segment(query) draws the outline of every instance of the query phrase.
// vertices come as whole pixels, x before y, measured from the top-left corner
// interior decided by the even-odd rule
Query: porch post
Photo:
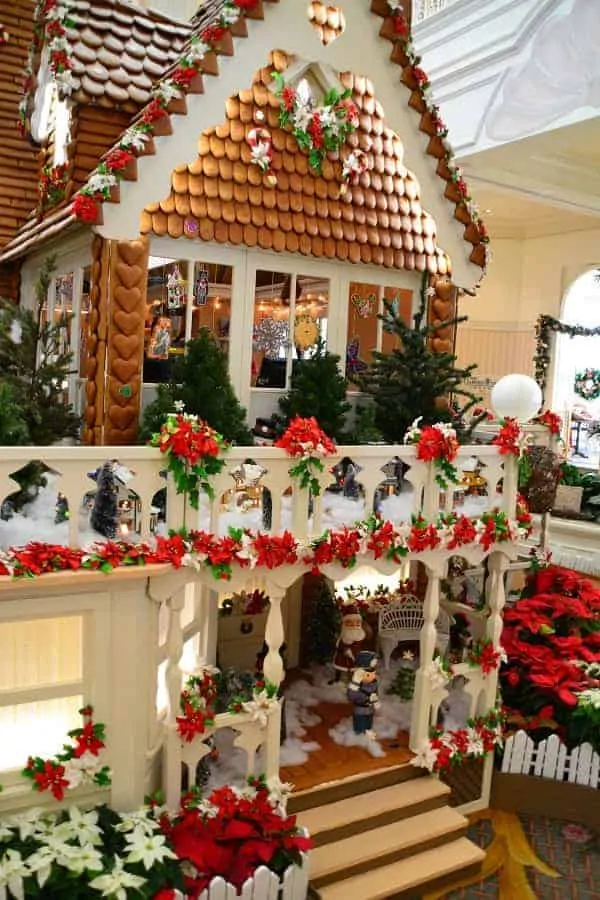
[[[284,628],[281,607],[284,593],[280,587],[274,587],[269,590],[270,605],[265,630],[265,641],[267,645],[268,651],[263,664],[263,671],[266,681],[278,687],[283,680],[284,672],[283,660],[280,654],[280,649],[284,642]]]
[[[493,643],[495,651],[501,649],[501,637],[503,626],[503,610],[506,602],[504,576],[510,562],[504,553],[497,551],[490,554],[488,561],[489,579],[487,600],[490,612],[486,625],[486,635]],[[498,670],[494,670],[484,679],[485,689],[486,710],[492,707],[495,703],[497,693],[498,677]]]
[[[432,691],[430,675],[430,669],[437,643],[437,632],[436,623],[440,607],[440,582],[446,563],[445,559],[425,564],[428,580],[424,602],[423,615],[424,621],[420,634],[419,668],[416,674],[412,717],[409,743],[412,750],[417,751],[429,735],[432,698]]]

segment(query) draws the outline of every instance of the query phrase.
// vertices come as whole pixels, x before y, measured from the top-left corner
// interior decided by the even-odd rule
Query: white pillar
[[[268,649],[263,665],[263,671],[266,681],[278,687],[283,680],[284,674],[283,661],[279,651],[284,641],[284,630],[281,606],[283,598],[283,592],[278,588],[269,590],[270,603],[265,632],[265,639]]]
[[[437,642],[437,634],[436,621],[439,615],[440,603],[440,579],[444,573],[426,565],[428,580],[423,610],[424,622],[420,635],[419,668],[416,674],[410,737],[410,746],[415,752],[429,736],[432,697],[431,682],[429,675],[429,667],[433,659]],[[445,569],[445,560],[442,564]]]
[[[169,612],[169,620],[166,645],[167,661],[165,676],[168,700],[167,724],[172,725],[179,711],[179,703],[182,686],[182,674],[180,665],[183,649],[183,631],[181,623],[181,613],[183,609],[185,600],[185,585],[174,592],[166,601]]]

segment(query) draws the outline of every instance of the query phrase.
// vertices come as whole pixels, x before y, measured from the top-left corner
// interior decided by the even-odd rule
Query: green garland
[[[589,328],[578,325],[569,325],[549,315],[540,315],[536,324],[536,349],[534,359],[534,376],[543,393],[547,386],[548,374],[551,360],[550,351],[552,334],[564,334],[570,337],[595,337],[600,336],[600,326]]]

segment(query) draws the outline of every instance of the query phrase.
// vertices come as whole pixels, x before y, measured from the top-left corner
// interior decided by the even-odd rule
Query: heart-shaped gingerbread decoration
[[[346,26],[346,21],[344,13],[340,7],[324,3],[319,0],[311,0],[307,9],[307,15],[310,23],[317,33],[322,44],[326,47],[343,34]]]
[[[128,265],[133,265],[142,263],[147,253],[147,241],[135,240],[137,241],[128,241],[118,242],[117,246],[119,257]]]
[[[132,312],[141,307],[142,301],[142,293],[140,287],[132,287],[128,288],[123,285],[120,285],[115,288],[114,296],[118,305],[127,312]]]
[[[108,412],[108,416],[110,423],[120,431],[127,429],[135,421],[137,414],[137,409],[130,407],[123,407],[116,405],[110,405]]]
[[[115,334],[112,343],[114,349],[120,358],[126,360],[130,360],[135,356],[140,354],[141,348],[141,337],[135,334],[126,335],[124,334]]]
[[[140,366],[137,360],[125,360],[120,358],[112,359],[110,367],[112,373],[120,380],[122,384],[129,384],[132,378],[138,374]]]
[[[123,334],[128,335],[137,333],[143,325],[143,319],[138,312],[128,312],[119,309],[114,311],[113,318],[113,322]]]
[[[108,381],[108,390],[111,401],[122,407],[136,404],[140,386],[140,376],[135,376],[124,386],[118,378],[110,377]]]
[[[123,285],[127,288],[131,288],[140,284],[144,273],[144,270],[139,265],[130,265],[119,262],[116,267],[117,276],[121,283]]]

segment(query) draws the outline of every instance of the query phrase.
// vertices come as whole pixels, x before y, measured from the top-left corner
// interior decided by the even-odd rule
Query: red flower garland
[[[226,462],[219,456],[228,446],[221,435],[197,417],[180,413],[167,415],[167,420],[161,427],[160,432],[153,435],[150,441],[150,445],[158,448],[168,459],[169,470],[173,476],[178,493],[187,493],[193,508],[198,508],[200,490],[204,490],[211,499],[215,496],[209,479],[221,472]]]
[[[186,681],[180,696],[180,707],[182,715],[176,717],[177,731],[185,742],[192,742],[197,735],[204,734],[206,727],[214,724],[215,711],[214,704],[217,694],[216,672],[205,670],[200,674],[190,676]]]
[[[436,480],[442,489],[446,489],[449,482],[458,483],[458,474],[453,462],[456,458],[459,446],[455,430],[449,424],[438,423],[420,428],[415,423],[409,431],[405,439],[407,443],[416,445],[416,451],[417,459],[429,463],[433,462],[438,471],[436,475]]]
[[[533,421],[538,424],[542,425],[547,428],[551,435],[556,436],[560,436],[562,429],[562,420],[559,415],[549,410],[546,410],[536,417]]]

